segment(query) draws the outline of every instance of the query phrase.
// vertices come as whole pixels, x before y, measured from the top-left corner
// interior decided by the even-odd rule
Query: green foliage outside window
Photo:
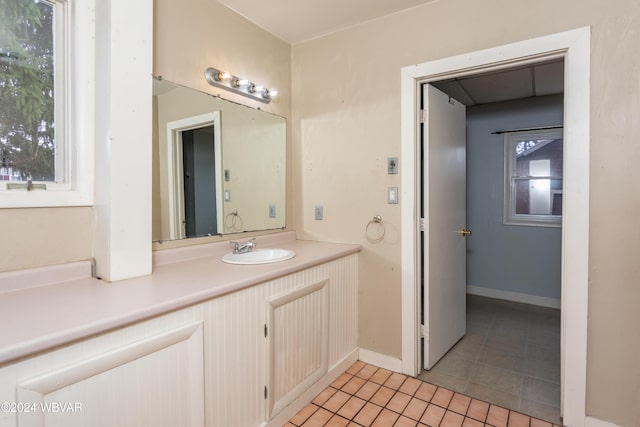
[[[54,97],[54,74],[53,5],[43,1],[25,0],[0,0],[0,168],[9,169],[20,175],[21,180],[48,181],[55,181]]]

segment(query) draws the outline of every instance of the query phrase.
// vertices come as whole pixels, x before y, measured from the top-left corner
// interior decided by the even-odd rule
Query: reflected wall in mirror
[[[162,80],[153,79],[153,240],[158,241],[272,229],[285,228],[286,158],[286,122],[284,118]]]

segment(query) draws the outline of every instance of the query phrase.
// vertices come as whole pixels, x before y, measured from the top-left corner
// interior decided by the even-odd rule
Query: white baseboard
[[[474,286],[467,286],[467,294],[505,300],[515,302],[551,308],[560,309],[561,305],[560,299],[551,298],[513,292],[489,288]]]
[[[391,356],[389,356],[361,348],[359,354],[359,359],[363,362],[371,364],[391,371],[401,373],[402,371],[402,360]]]
[[[599,419],[587,416],[585,419],[585,427],[619,427],[617,424],[611,423],[607,421],[599,420]]]
[[[314,399],[315,397],[339,377],[352,365],[358,360],[359,350],[360,349],[356,348],[335,365],[318,381],[305,391],[290,404],[276,415],[267,423],[264,423],[260,426],[267,427],[279,427],[285,424],[295,415]]]

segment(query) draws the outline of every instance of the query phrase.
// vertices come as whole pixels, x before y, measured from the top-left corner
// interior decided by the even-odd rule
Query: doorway
[[[430,293],[424,301],[424,325],[433,322],[423,340],[428,340],[420,379],[454,391],[560,425],[560,261],[561,245],[560,212],[553,211],[551,202],[555,195],[562,197],[562,96],[563,62],[555,61],[451,82],[433,82],[422,108],[428,111],[429,134],[422,138],[428,142],[429,153],[424,155],[423,172],[431,175],[423,180],[429,199],[422,205],[432,213],[425,216],[423,255],[429,258]],[[440,154],[444,140],[452,137],[460,138],[462,145],[446,151],[463,153],[459,159]],[[449,98],[455,95],[449,84],[469,94],[462,105]],[[454,129],[442,133],[451,114],[462,115],[462,123],[454,120]],[[513,216],[508,208],[503,218],[503,188],[506,200],[517,201]],[[441,212],[440,206],[448,204],[453,194],[463,199]],[[441,182],[455,180],[458,174],[466,178],[466,204],[464,183]],[[548,171],[545,176],[537,175],[540,163],[546,163]],[[507,90],[492,88],[503,83]],[[491,88],[489,97],[484,95],[485,88]],[[441,257],[459,259],[453,263]],[[465,321],[465,299],[467,304],[467,317]],[[512,165],[517,177],[512,177]]]
[[[217,234],[223,229],[222,202],[222,148],[220,111],[211,112],[174,121],[167,122],[167,150],[168,168],[167,172],[169,213],[168,220],[170,240]],[[202,199],[198,194],[207,196]]]
[[[184,217],[185,237],[211,236],[218,233],[217,227],[216,178],[215,142],[214,125],[181,131],[183,162],[184,202]]]
[[[405,165],[402,174],[402,249],[403,253],[402,304],[403,314],[402,371],[415,376],[419,372],[421,351],[419,343],[420,328],[419,279],[422,273],[421,251],[418,241],[419,217],[418,202],[422,190],[418,179],[420,148],[417,143],[420,130],[416,112],[419,107],[418,89],[421,84],[462,75],[469,75],[559,58],[565,58],[565,149],[566,187],[573,190],[564,201],[562,237],[564,243],[562,253],[562,293],[561,378],[563,415],[565,424],[585,423],[587,287],[588,279],[588,223],[589,131],[589,28],[583,28],[463,55],[404,68],[402,74],[402,156]],[[425,271],[430,267],[427,262],[424,267]]]

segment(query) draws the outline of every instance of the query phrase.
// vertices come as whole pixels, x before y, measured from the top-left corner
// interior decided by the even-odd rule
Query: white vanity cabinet
[[[357,357],[357,310],[358,255],[354,254],[212,300],[201,306],[205,326],[205,372],[206,426],[258,426],[272,418],[297,396],[342,361],[350,357]]]
[[[0,369],[0,426],[58,426],[62,427],[167,425],[204,426],[203,322],[197,319],[190,319],[176,313],[134,325],[11,364]]]
[[[286,416],[296,408],[289,406],[299,396],[332,379],[357,357],[357,292],[358,274],[357,253],[328,262],[93,337],[0,366],[0,426],[226,426],[258,426],[267,424],[275,415]]]

